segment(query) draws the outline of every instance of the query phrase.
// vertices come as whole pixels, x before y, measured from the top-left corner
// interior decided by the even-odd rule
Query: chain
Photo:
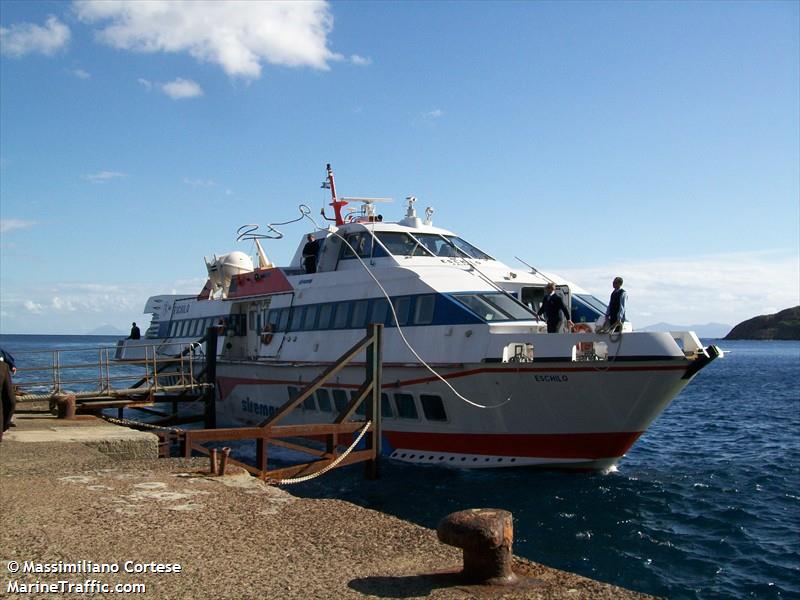
[[[105,415],[101,415],[103,419],[111,423],[122,425],[131,426],[154,429],[155,430],[165,431],[177,433],[182,433],[186,430],[172,427],[172,428],[123,418],[121,419]]]
[[[354,441],[346,451],[325,467],[319,471],[308,475],[294,478],[290,478],[278,480],[272,480],[273,483],[281,485],[295,484],[311,480],[324,474],[334,468],[351,453],[361,440],[371,425],[373,421],[367,421],[364,427]]]

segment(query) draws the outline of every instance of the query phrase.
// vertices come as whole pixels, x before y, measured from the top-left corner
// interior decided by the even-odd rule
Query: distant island
[[[677,325],[669,323],[661,322],[651,325],[637,328],[638,331],[662,332],[665,331],[693,331],[701,338],[719,339],[724,337],[727,333],[731,331],[731,325],[718,323],[697,324],[689,325]]]
[[[758,316],[745,321],[735,326],[724,339],[729,340],[800,340],[800,305],[780,311],[775,314]]]
[[[128,332],[123,331],[116,327],[107,323],[88,332],[87,331],[87,335],[112,335],[116,336],[123,335],[127,335]]]

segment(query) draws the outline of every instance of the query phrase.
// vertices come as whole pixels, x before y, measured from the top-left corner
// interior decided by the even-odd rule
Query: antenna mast
[[[334,175],[330,164],[326,164],[327,174],[327,180],[323,183],[323,187],[329,188],[331,192],[331,197],[332,201],[329,205],[333,207],[335,215],[335,222],[337,226],[341,226],[345,224],[341,214],[341,209],[349,203],[345,199],[340,200],[337,198],[335,186]]]

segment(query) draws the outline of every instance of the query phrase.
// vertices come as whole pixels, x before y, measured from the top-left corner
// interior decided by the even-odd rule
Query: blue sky
[[[739,321],[800,303],[800,4],[796,2],[305,2],[0,2],[0,333],[84,333],[107,322],[122,329],[137,319],[149,294],[198,292],[206,278],[203,257],[251,247],[234,242],[239,225],[294,219],[299,202],[320,208],[325,162],[333,163],[340,195],[394,197],[383,211],[390,220],[401,217],[405,195],[435,208],[434,223],[452,230],[511,265],[515,255],[540,268],[560,273],[606,300],[613,275],[625,276],[634,327],[664,321],[680,324]],[[286,240],[267,244],[266,251],[280,264],[291,258],[304,227],[289,226]]]

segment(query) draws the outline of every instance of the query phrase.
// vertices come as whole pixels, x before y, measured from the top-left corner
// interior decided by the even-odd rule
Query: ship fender
[[[260,338],[263,345],[269,345],[273,338],[273,326],[267,323],[262,330]]]

